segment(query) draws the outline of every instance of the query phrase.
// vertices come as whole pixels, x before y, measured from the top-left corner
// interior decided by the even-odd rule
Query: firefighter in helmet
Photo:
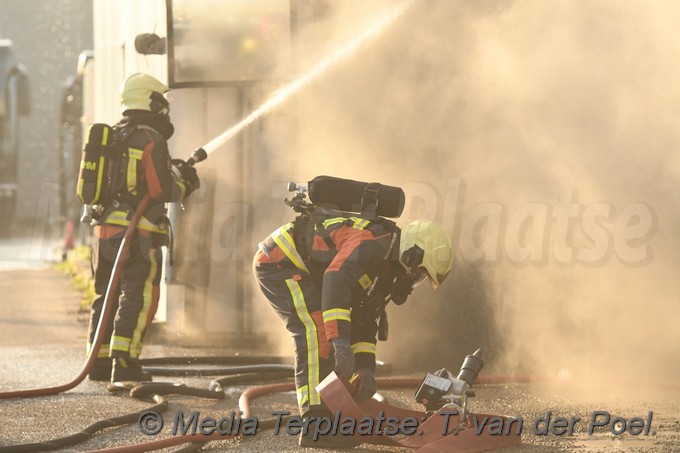
[[[162,262],[161,247],[167,243],[169,223],[166,214],[165,202],[180,201],[190,195],[201,184],[194,168],[170,160],[167,142],[175,130],[169,118],[169,103],[163,95],[170,90],[163,83],[146,74],[136,73],[127,78],[121,86],[121,110],[123,117],[113,128],[115,139],[121,151],[109,202],[102,207],[99,224],[94,227],[95,238],[92,248],[92,260],[96,297],[92,305],[88,337],[88,350],[94,342],[95,333],[102,311],[102,307],[118,249],[131,218],[143,198],[148,194],[151,200],[139,223],[121,274],[118,292],[111,301],[115,306],[109,325],[103,326],[105,336],[93,368],[89,374],[89,379],[115,382],[151,380],[151,376],[143,371],[138,362],[146,329],[152,320],[157,309]]]
[[[404,303],[414,287],[426,279],[437,289],[452,268],[452,246],[449,236],[441,226],[431,221],[421,220],[410,223],[400,230],[394,224],[358,217],[326,217],[317,220],[309,237],[301,241],[293,222],[279,228],[260,244],[253,261],[254,273],[262,291],[284,323],[295,344],[295,381],[299,408],[302,416],[314,420],[321,416],[332,416],[322,402],[315,387],[333,370],[342,378],[349,379],[357,388],[356,399],[371,398],[376,391],[375,372],[376,336],[386,340],[386,319],[385,306],[391,301],[399,305]],[[352,436],[321,436],[315,442],[310,435],[300,434],[300,446],[323,448],[351,447],[358,444]],[[299,249],[302,242],[309,244],[304,252]]]

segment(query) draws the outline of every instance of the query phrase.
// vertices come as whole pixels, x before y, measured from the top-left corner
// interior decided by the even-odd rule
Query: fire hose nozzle
[[[207,153],[203,148],[199,148],[194,151],[194,152],[191,157],[190,157],[186,160],[186,164],[190,166],[194,166],[193,165],[206,159],[207,157]]]

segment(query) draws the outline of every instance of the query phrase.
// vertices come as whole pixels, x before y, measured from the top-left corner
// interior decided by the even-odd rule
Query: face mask
[[[150,106],[151,112],[157,113],[161,115],[169,116],[170,108],[169,103],[162,94],[157,92],[153,92],[150,97],[151,101]]]

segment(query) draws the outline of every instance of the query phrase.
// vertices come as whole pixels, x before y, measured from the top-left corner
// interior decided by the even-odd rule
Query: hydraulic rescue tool
[[[508,417],[503,416],[473,413],[469,412],[467,399],[475,395],[471,388],[483,366],[480,349],[466,357],[456,378],[447,370],[441,370],[435,373],[428,373],[420,383],[415,395],[416,400],[427,408],[425,412],[399,408],[373,399],[356,402],[352,395],[354,389],[352,385],[338,378],[335,373],[331,373],[317,388],[326,406],[334,413],[358,420],[371,419],[375,420],[392,418],[398,420],[412,419],[418,422],[417,434],[401,440],[395,440],[393,436],[377,433],[361,436],[361,441],[367,443],[413,448],[419,453],[469,453],[486,451],[519,444],[521,440],[520,434],[514,431],[499,434],[493,430],[493,426],[488,420],[508,422]]]

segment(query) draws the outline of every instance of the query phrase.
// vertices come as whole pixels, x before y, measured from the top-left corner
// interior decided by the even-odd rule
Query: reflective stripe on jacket
[[[143,124],[128,124],[120,128],[118,124],[114,129],[116,133],[125,138],[123,142],[125,149],[118,168],[118,173],[121,183],[117,184],[118,190],[116,201],[120,205],[106,207],[101,223],[94,231],[98,238],[110,237],[129,225],[130,218],[141,200],[148,193],[152,199],[143,218],[138,225],[139,230],[151,233],[167,234],[168,228],[164,205],[166,202],[181,201],[185,192],[185,186],[181,181],[176,179],[171,170],[170,157],[166,139],[152,128]]]
[[[392,240],[392,231],[381,224],[357,217],[332,217],[321,220],[333,247],[329,246],[316,227],[308,248],[309,260],[304,262],[294,239],[294,224],[290,223],[278,228],[266,239],[259,244],[261,263],[274,263],[281,267],[295,267],[310,278],[321,278],[322,311],[326,337],[329,341],[339,336],[351,340],[358,365],[365,361],[368,366],[374,362],[377,327],[377,320],[372,319],[353,320],[353,312],[362,313],[359,309],[376,276],[381,272],[386,255]],[[376,313],[369,310],[364,313]]]

